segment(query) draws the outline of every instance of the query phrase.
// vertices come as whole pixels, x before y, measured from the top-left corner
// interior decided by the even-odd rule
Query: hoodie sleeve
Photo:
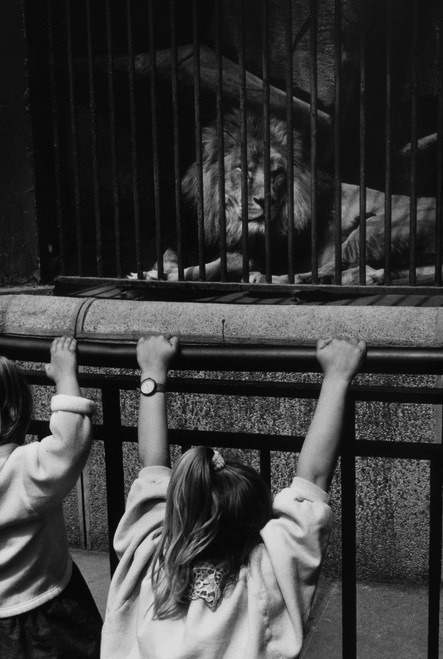
[[[31,515],[39,515],[46,509],[60,503],[73,487],[87,460],[92,442],[91,427],[91,419],[96,407],[94,402],[79,396],[57,395],[52,398],[50,428],[52,434],[41,441],[19,446],[12,452],[0,471],[0,497],[2,501],[2,515],[0,521],[1,525],[14,523]]]
[[[114,547],[119,558],[130,548],[135,551],[145,538],[162,525],[165,513],[165,500],[171,472],[169,468],[162,466],[150,466],[142,469],[131,487],[128,497],[125,512],[117,528],[114,538]]]
[[[264,544],[271,563],[273,572],[284,601],[285,607],[293,620],[300,615],[305,623],[309,614],[328,540],[332,522],[332,516],[327,493],[309,481],[296,477],[290,487],[281,491],[274,500],[274,513],[276,517],[265,526],[261,533]]]

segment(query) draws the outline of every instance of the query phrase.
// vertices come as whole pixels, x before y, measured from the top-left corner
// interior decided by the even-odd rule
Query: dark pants
[[[87,585],[77,566],[74,564],[71,578],[65,589],[55,598],[28,612],[7,618],[0,618],[0,659],[99,659],[102,619]]]

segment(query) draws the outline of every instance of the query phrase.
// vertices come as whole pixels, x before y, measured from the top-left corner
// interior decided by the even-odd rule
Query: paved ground
[[[358,612],[358,659],[427,659],[427,589],[381,584],[358,584],[357,590]],[[324,580],[320,585],[310,629],[306,641],[302,659],[341,659],[341,591],[339,583]],[[102,615],[104,615],[109,584],[109,564],[107,554],[99,552],[88,552],[77,550],[72,550],[73,557],[86,579]],[[440,639],[440,653],[443,658],[443,623],[442,621]]]

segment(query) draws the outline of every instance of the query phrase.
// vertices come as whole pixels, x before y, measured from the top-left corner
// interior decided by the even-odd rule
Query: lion
[[[288,283],[288,234],[290,222],[293,226],[293,259],[296,283],[311,282],[311,178],[308,137],[293,129],[293,186],[294,214],[290,218],[287,181],[288,171],[288,128],[286,122],[274,116],[270,118],[269,132],[270,138],[269,154],[270,166],[269,201],[270,214],[267,239],[265,216],[265,125],[263,115],[249,109],[246,113],[247,153],[247,216],[249,283],[266,282],[266,243],[268,239],[272,283]],[[224,115],[223,126],[227,280],[243,281],[242,168],[241,130],[241,113],[235,109]],[[184,280],[219,281],[222,277],[218,149],[217,125],[214,121],[202,130],[203,214],[205,260],[204,277],[200,272],[200,266],[189,264],[184,270]],[[319,281],[327,281],[334,277],[335,263],[334,189],[331,177],[320,168],[318,172],[318,200],[316,228]],[[343,283],[359,283],[359,187],[342,183],[341,252],[341,265],[344,270]],[[383,283],[385,193],[367,188],[366,214],[366,283]],[[406,267],[409,254],[409,197],[397,195],[392,197],[392,266],[396,268]],[[435,256],[432,237],[435,229],[435,198],[419,198],[417,205],[417,244],[420,265],[429,265]],[[197,164],[193,163],[182,178],[182,197],[189,213],[196,218],[199,196],[199,175]],[[174,281],[178,279],[177,253],[170,247],[163,256],[164,278]],[[147,279],[158,279],[157,264],[145,275]]]
[[[311,173],[308,164],[308,146],[300,132],[293,130],[293,176],[294,218],[289,218],[287,186],[287,124],[274,116],[270,118],[270,202],[269,239],[271,259],[271,270],[274,275],[283,275],[288,258],[288,227],[292,220],[294,229],[294,259],[301,271],[309,267],[309,252],[305,246],[310,240],[311,212]],[[263,116],[249,110],[246,114],[247,148],[247,209],[249,282],[263,282],[266,262],[265,251],[265,126]],[[224,115],[223,128],[225,186],[226,247],[227,277],[229,281],[241,281],[243,273],[242,179],[241,126],[241,114],[237,109]],[[204,233],[205,254],[208,258],[205,267],[205,280],[216,281],[221,279],[219,175],[217,126],[215,122],[203,128],[202,139]],[[195,215],[198,203],[198,173],[197,164],[193,163],[182,178],[182,195],[186,213]],[[322,191],[319,201],[320,217],[329,218],[333,195],[331,179],[321,172],[319,178]],[[170,280],[177,279],[177,261],[175,251],[168,248],[163,257],[165,277]],[[188,265],[185,269],[185,280],[200,280],[199,266]],[[328,226],[327,220],[320,223],[318,230],[319,236],[323,236]],[[157,278],[156,265],[146,274],[147,278]]]

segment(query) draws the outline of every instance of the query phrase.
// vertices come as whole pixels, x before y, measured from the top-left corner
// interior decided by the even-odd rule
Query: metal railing
[[[156,261],[159,280],[167,275],[163,254],[167,247],[177,248],[177,280],[184,281],[186,266],[199,266],[197,281],[208,280],[207,264],[214,256],[206,222],[203,130],[213,121],[217,136],[214,195],[219,199],[216,224],[219,237],[215,251],[221,260],[217,281],[229,282],[232,276],[226,259],[232,248],[228,241],[224,154],[226,113],[233,105],[240,110],[241,238],[234,248],[242,254],[241,282],[249,283],[253,245],[247,207],[249,190],[247,113],[252,107],[263,123],[263,257],[260,265],[267,284],[277,271],[287,273],[289,285],[300,270],[299,227],[289,221],[285,253],[276,258],[271,204],[273,141],[271,126],[274,117],[280,117],[289,131],[285,145],[287,166],[285,194],[290,218],[298,213],[292,180],[298,176],[294,128],[303,135],[308,151],[304,165],[310,172],[310,226],[302,256],[308,255],[313,284],[318,283],[325,190],[322,181],[327,173],[334,198],[331,208],[334,260],[333,284],[342,285],[342,182],[351,170],[359,196],[359,274],[354,284],[363,288],[366,284],[367,188],[379,186],[386,194],[383,209],[384,254],[378,267],[384,267],[386,285],[393,285],[393,194],[399,190],[395,175],[408,142],[408,172],[401,192],[411,198],[408,223],[407,286],[416,287],[419,258],[417,199],[422,194],[419,182],[426,177],[419,150],[424,130],[433,131],[432,188],[436,199],[434,225],[428,240],[434,252],[432,286],[442,285],[442,183],[443,179],[442,102],[442,15],[436,17],[417,0],[401,3],[389,0],[375,25],[369,2],[362,2],[352,25],[341,0],[328,3],[328,10],[311,0],[308,17],[302,20],[292,0],[282,3],[237,1],[234,19],[226,2],[214,0],[210,16],[206,4],[196,1],[140,4],[127,0],[118,8],[108,0],[83,3],[44,1],[46,21],[34,21],[35,2],[25,2],[29,43],[30,96],[35,128],[37,198],[43,233],[47,234],[48,253],[41,255],[46,276],[122,278],[133,270],[140,281]],[[420,20],[429,24],[429,39],[438,63],[426,76],[431,92],[421,90],[418,32]],[[190,215],[183,203],[181,178],[191,163],[195,163],[195,207]],[[279,34],[281,73],[276,79],[275,44],[276,3],[283,27]],[[343,61],[351,59],[354,67],[352,86]],[[329,77],[334,81],[328,97],[322,86]],[[330,44],[319,40],[326,26],[330,32]],[[398,36],[411,47],[397,49]],[[41,75],[47,80],[48,98],[41,82]],[[379,45],[376,54],[369,46],[375,39]]]
[[[367,401],[443,405],[443,388],[437,387],[355,385],[350,388],[341,456],[342,568],[343,658],[357,657],[356,542],[356,459],[360,457],[405,458],[415,461],[426,461],[430,466],[430,486],[428,580],[428,658],[438,658],[439,637],[441,569],[443,463],[442,437],[435,443],[355,439],[356,402]],[[122,442],[136,442],[136,428],[122,426],[120,411],[120,392],[138,388],[138,377],[130,375],[103,374],[80,374],[81,386],[100,389],[102,398],[103,424],[94,426],[94,438],[103,441],[105,454],[109,537],[113,535],[124,509],[124,471]],[[174,368],[188,371],[279,372],[317,372],[318,368],[314,348],[306,347],[215,345],[182,345]],[[175,374],[168,380],[168,390],[172,392],[224,395],[314,399],[318,396],[319,384],[267,380],[202,378]],[[269,434],[184,430],[170,430],[170,443],[181,446],[182,450],[197,444],[259,450],[260,470],[267,482],[271,482],[271,451],[294,453],[300,451],[304,438],[278,434]],[[443,349],[406,349],[369,349],[362,371],[368,373],[443,374]],[[136,368],[135,345],[80,342],[78,346],[79,364],[102,367]],[[50,340],[1,336],[0,352],[11,358],[28,361],[47,361]],[[29,383],[43,385],[50,384],[43,372],[30,371]],[[33,421],[29,432],[42,436],[47,432],[47,422]],[[111,548],[110,558],[112,570],[116,564],[116,558]]]

